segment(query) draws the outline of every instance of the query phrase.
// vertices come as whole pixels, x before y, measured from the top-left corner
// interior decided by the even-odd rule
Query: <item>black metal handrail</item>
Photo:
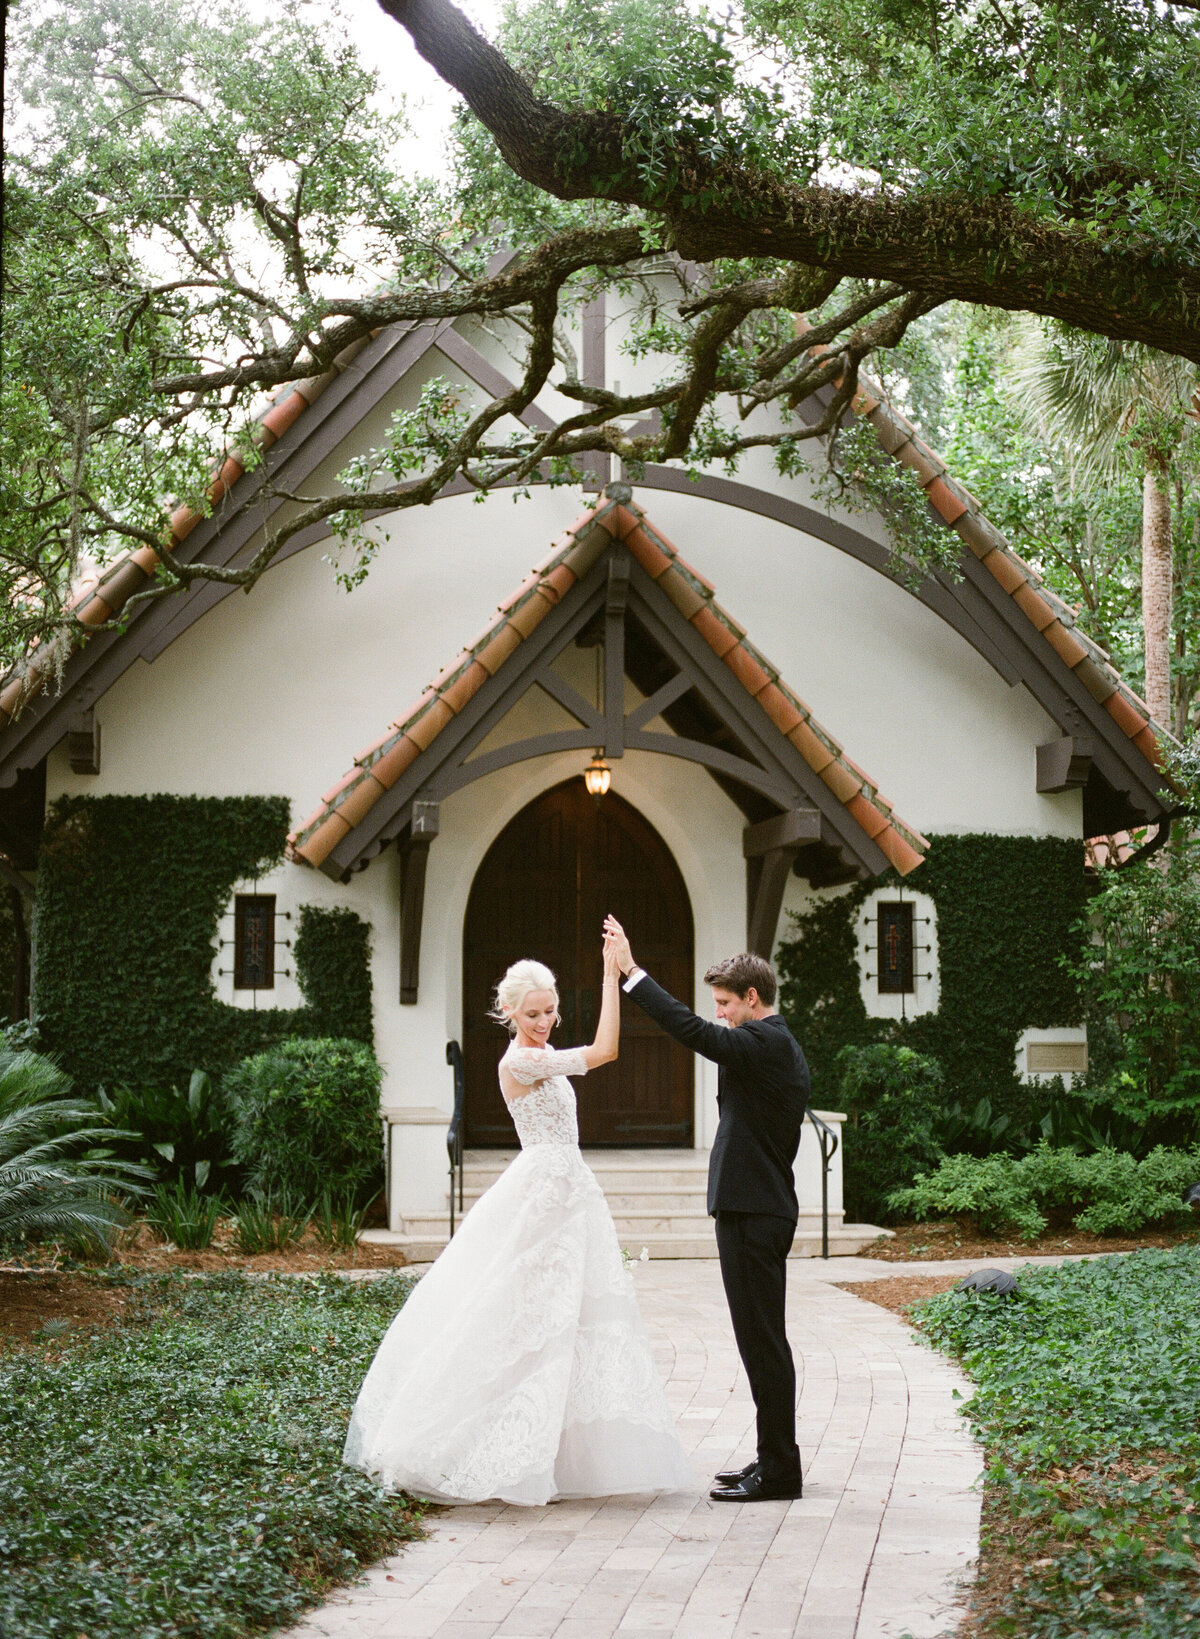
[[[458,1215],[462,1215],[464,1199],[464,1169],[462,1132],[465,1097],[465,1067],[461,1046],[455,1039],[446,1044],[446,1062],[453,1068],[454,1084],[454,1099],[453,1114],[448,1128],[446,1141],[449,1160],[450,1186],[450,1236],[454,1235],[456,1222],[456,1190]]]
[[[809,1107],[805,1113],[813,1125],[822,1159],[821,1193],[822,1197],[822,1257],[827,1260],[829,1256],[829,1227],[828,1182],[833,1157],[837,1150],[840,1140],[836,1131]]]

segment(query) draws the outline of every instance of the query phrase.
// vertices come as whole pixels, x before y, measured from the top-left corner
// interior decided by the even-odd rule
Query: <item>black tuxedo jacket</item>
[[[717,1063],[719,1122],[710,1157],[707,1204],[710,1216],[722,1211],[761,1213],[796,1220],[799,1214],[792,1173],[809,1091],[809,1074],[802,1050],[778,1013],[732,1028],[701,1019],[645,974],[628,993],[674,1040]]]

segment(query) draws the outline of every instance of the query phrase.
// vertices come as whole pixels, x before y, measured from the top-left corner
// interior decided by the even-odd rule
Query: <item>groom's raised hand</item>
[[[629,940],[622,926],[610,913],[605,920],[604,928],[606,939],[610,936],[614,939],[618,965],[622,973],[627,975],[636,965],[632,953]]]

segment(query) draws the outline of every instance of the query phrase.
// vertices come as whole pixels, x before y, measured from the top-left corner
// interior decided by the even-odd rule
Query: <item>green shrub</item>
[[[371,1477],[340,1463],[348,1416],[374,1350],[413,1285],[410,1277],[389,1275],[378,1281],[259,1279],[224,1273],[200,1278],[125,1275],[111,1282],[129,1293],[130,1320],[51,1357],[30,1349],[0,1352],[0,1630],[19,1639],[232,1639],[289,1627],[301,1610],[415,1533],[412,1502],[385,1494]]]
[[[379,1097],[381,1070],[369,1048],[353,1040],[324,1038],[313,1040],[296,1038],[281,1043],[244,1061],[225,1076],[224,1091],[234,1118],[233,1145],[235,1158],[246,1167],[249,1187],[263,1194],[287,1194],[311,1204],[326,1190],[359,1198],[374,1192],[382,1178]]]
[[[1126,1152],[1105,1148],[1088,1156],[1044,1143],[1026,1157],[953,1155],[945,1158],[933,1173],[919,1175],[911,1186],[893,1191],[887,1204],[894,1212],[917,1219],[966,1216],[973,1218],[984,1235],[1015,1233],[1028,1240],[1036,1239],[1053,1219],[1093,1234],[1134,1234],[1151,1224],[1185,1220],[1188,1213],[1181,1200],[1183,1189],[1200,1178],[1200,1145],[1189,1150],[1158,1147],[1140,1161]]]
[[[215,1188],[232,1183],[228,1112],[210,1077],[201,1069],[192,1072],[186,1093],[175,1087],[118,1088],[110,1095],[100,1088],[97,1099],[115,1125],[137,1135],[118,1147],[130,1157],[153,1167],[166,1182],[202,1189],[211,1183]]]
[[[847,1215],[859,1221],[869,1221],[885,1212],[890,1192],[911,1181],[920,1168],[937,1162],[943,1152],[932,1127],[941,1102],[942,1072],[936,1061],[909,1048],[879,1044],[862,1047],[846,1047],[837,1056],[839,1109],[845,1111],[843,1173]]]
[[[202,1250],[210,1246],[217,1221],[223,1205],[222,1197],[215,1195],[203,1195],[180,1178],[172,1185],[158,1185],[145,1220],[177,1247],[183,1250]]]

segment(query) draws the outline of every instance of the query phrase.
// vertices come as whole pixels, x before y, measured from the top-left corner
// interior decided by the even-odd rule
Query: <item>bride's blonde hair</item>
[[[553,994],[556,1012],[556,1022],[562,1022],[557,1016],[559,1000],[556,978],[552,971],[542,963],[532,959],[523,959],[510,966],[496,986],[489,1017],[505,1026],[512,1034],[517,1029],[515,1015],[526,996],[532,991],[547,990]]]

